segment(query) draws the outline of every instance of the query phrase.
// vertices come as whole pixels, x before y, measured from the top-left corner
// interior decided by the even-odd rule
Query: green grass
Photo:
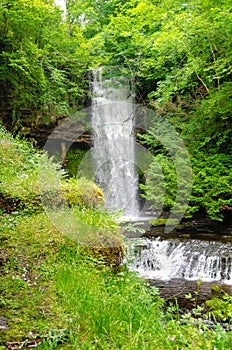
[[[2,271],[1,305],[4,317],[9,321],[10,330],[1,333],[1,346],[7,341],[22,341],[26,339],[39,338],[41,342],[39,348],[44,349],[140,349],[214,349],[230,349],[231,344],[230,335],[222,330],[213,331],[207,330],[201,322],[193,324],[193,318],[189,318],[185,321],[176,315],[176,308],[173,313],[164,308],[164,302],[157,294],[156,288],[148,289],[146,283],[131,273],[124,267],[117,271],[113,268],[108,266],[102,261],[83,253],[77,243],[68,239],[55,229],[44,213],[29,216],[11,215],[2,215],[1,241],[2,247],[8,253]]]
[[[201,322],[194,324],[192,317],[181,321],[181,317],[175,316],[177,309],[172,312],[165,309],[163,300],[158,296],[156,288],[148,289],[147,284],[123,267],[117,271],[100,260],[94,258],[83,253],[76,242],[69,240],[54,228],[43,212],[37,215],[23,216],[2,215],[1,242],[8,255],[2,270],[1,305],[4,317],[9,321],[10,330],[1,333],[1,346],[7,341],[20,341],[36,338],[41,340],[39,348],[44,349],[148,349],[212,349],[217,345],[216,349],[230,349],[229,335],[220,330],[214,332],[206,329]]]
[[[93,195],[93,205],[86,204],[76,199],[79,195],[77,183],[73,180],[69,182],[60,171],[58,165],[46,161],[46,156],[35,153],[29,145],[13,138],[0,127],[0,149],[0,155],[3,160],[0,172],[1,177],[0,192],[9,197],[20,199],[23,204],[10,213],[0,212],[0,275],[1,279],[0,292],[1,315],[7,319],[10,329],[0,332],[0,350],[6,349],[6,342],[19,342],[18,346],[34,341],[38,343],[38,349],[84,349],[88,350],[95,349],[153,350],[180,349],[209,349],[226,350],[232,347],[231,334],[218,327],[214,330],[208,330],[201,321],[189,315],[180,316],[177,306],[168,308],[159,296],[156,288],[149,288],[145,281],[140,279],[126,268],[113,263],[122,246],[122,239],[119,228],[114,218],[95,205],[95,187],[84,180],[89,201]],[[47,168],[49,173],[60,179],[66,190],[70,216],[59,216],[64,222],[76,218],[78,223],[91,229],[81,241],[76,239],[82,230],[73,224],[76,231],[69,238],[49,216],[38,197],[40,190],[38,186],[38,164],[42,163]],[[219,308],[230,305],[231,299],[227,298],[224,302],[211,304],[211,314],[220,315]],[[49,191],[54,189],[53,182],[48,182]],[[114,250],[108,250],[113,246]]]
[[[201,333],[200,328],[189,325],[180,325],[172,319],[168,320],[163,309],[163,300],[157,296],[156,292],[152,290],[148,291],[146,285],[126,270],[124,270],[116,276],[110,273],[106,269],[98,270],[89,264],[83,263],[80,265],[69,265],[58,272],[56,284],[63,301],[64,307],[70,315],[72,320],[72,326],[75,334],[80,334],[80,337],[74,337],[71,343],[73,349],[80,347],[82,349],[170,349],[187,348],[192,349],[194,344],[196,349],[210,349],[213,343],[210,337],[210,332]]]

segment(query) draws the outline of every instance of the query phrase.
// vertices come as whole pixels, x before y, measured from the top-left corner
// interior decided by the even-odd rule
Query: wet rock
[[[103,248],[95,247],[91,247],[93,248],[88,247],[88,251],[90,256],[94,257],[98,262],[112,267],[117,270],[118,269],[120,269],[121,264],[124,253],[123,246],[120,246],[116,247],[101,247]]]
[[[207,219],[186,221],[179,224],[169,233],[165,233],[165,219],[161,220],[163,221],[158,221],[159,225],[157,226],[150,225],[142,236],[144,237],[153,238],[160,236],[164,239],[175,238],[187,238],[205,240],[212,241],[210,240],[225,242],[232,242],[232,229],[231,225],[217,222]]]
[[[219,288],[218,290],[226,293],[232,295],[232,286],[228,285],[218,282],[204,282],[192,281],[179,278],[166,281],[160,280],[148,280],[149,284],[158,288],[160,293],[160,296],[168,301],[173,301],[177,300],[180,307],[186,309],[190,309],[197,304],[201,304],[215,296],[215,285]],[[193,297],[188,300],[185,296],[190,293]]]

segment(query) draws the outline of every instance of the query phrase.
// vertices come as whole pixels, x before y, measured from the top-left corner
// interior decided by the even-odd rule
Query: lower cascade
[[[182,278],[188,280],[198,280],[210,282],[213,281],[219,281],[227,284],[232,285],[232,248],[230,243],[223,243],[215,241],[203,241],[194,239],[188,240],[181,240],[175,239],[161,240],[161,238],[152,239],[144,238],[129,240],[128,245],[126,262],[130,270],[138,272],[140,276],[149,279],[153,279],[168,280],[176,278]]]

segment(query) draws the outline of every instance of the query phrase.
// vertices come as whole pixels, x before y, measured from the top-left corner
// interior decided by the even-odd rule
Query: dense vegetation
[[[74,109],[81,107],[86,99],[86,80],[88,61],[88,53],[85,42],[80,29],[76,27],[72,34],[68,32],[66,24],[62,22],[61,11],[53,5],[53,1],[10,0],[12,1],[1,1],[0,14],[0,42],[1,50],[0,54],[1,66],[0,74],[1,96],[1,108],[6,124],[10,125],[13,131],[25,134],[30,127],[52,123],[58,118],[69,113]]]
[[[188,2],[171,0],[157,1],[153,0],[109,1],[66,1],[67,10],[66,17],[52,1],[38,0],[3,0],[0,9],[1,26],[0,35],[1,48],[0,57],[1,63],[0,80],[1,102],[1,117],[6,125],[13,131],[25,135],[33,134],[32,129],[39,129],[41,125],[53,125],[57,119],[70,115],[74,111],[85,106],[88,99],[87,71],[98,65],[107,65],[119,67],[121,72],[133,79],[137,101],[153,109],[158,116],[165,117],[175,128],[183,140],[188,150],[193,170],[193,188],[187,217],[199,211],[205,212],[213,219],[221,220],[231,217],[232,199],[231,156],[232,152],[231,137],[232,82],[231,5],[229,0],[193,0]],[[154,199],[155,162],[160,161],[165,170],[166,199],[164,205],[168,210],[173,206],[177,190],[175,181],[176,171],[168,153],[162,148],[151,129],[141,140],[154,154],[154,162],[147,174],[148,181],[143,190],[147,199]]]
[[[91,47],[93,54],[103,55],[103,62],[107,62],[124,67],[125,74],[132,75],[136,83],[136,92],[138,101],[146,104],[153,108],[158,115],[165,116],[175,127],[183,139],[188,149],[192,163],[194,179],[192,195],[188,215],[203,208],[211,218],[222,220],[227,209],[231,209],[232,180],[231,175],[231,112],[232,108],[231,101],[232,88],[231,79],[232,70],[231,61],[232,46],[230,38],[232,33],[231,18],[231,5],[229,1],[184,1],[141,1],[111,2],[110,15],[108,2],[102,1],[102,18],[97,27],[95,19],[87,23],[85,30],[87,38],[94,28],[95,32]],[[154,134],[150,132],[144,138],[147,145],[154,153],[157,158],[162,154],[162,163],[169,163],[169,170],[166,175],[166,183],[167,193],[166,204],[170,207],[173,203],[176,193],[176,187],[167,178],[176,176],[172,168],[169,156],[161,151]],[[151,184],[155,172],[149,171],[148,176],[151,180],[147,187],[147,199],[152,198],[155,185],[155,181]]]
[[[0,117],[9,130],[15,135],[32,137],[39,130],[36,141],[40,143],[40,128],[48,129],[59,120],[86,106],[89,94],[88,73],[94,67],[102,65],[118,67],[118,71],[133,80],[135,96],[138,102],[152,109],[157,117],[171,123],[183,141],[188,151],[193,170],[193,189],[186,217],[200,211],[217,220],[229,220],[232,207],[232,154],[231,101],[232,49],[231,0],[120,0],[66,0],[67,12],[65,17],[52,0],[2,0],[0,7]],[[1,331],[0,349],[33,346],[43,349],[218,349],[231,349],[231,333],[224,330],[217,321],[222,320],[230,324],[232,320],[231,297],[222,293],[221,298],[209,301],[207,309],[197,306],[187,314],[182,314],[176,305],[165,305],[155,288],[151,289],[125,268],[117,267],[123,244],[119,226],[113,217],[99,209],[104,195],[96,185],[85,179],[69,178],[61,166],[26,142],[12,136],[0,125],[0,261],[1,291],[0,302],[4,317],[0,322],[8,322],[10,329]],[[161,165],[165,176],[166,196],[164,206],[169,211],[174,204],[177,191],[176,170],[172,157],[156,136],[156,118],[150,130],[138,137],[154,156],[146,175],[147,183],[142,185],[146,199],[154,199],[154,181],[157,161]],[[70,175],[75,174],[75,161],[84,156],[81,151],[67,155]],[[61,219],[68,213],[70,221],[53,221],[53,206],[62,208]],[[213,330],[206,327],[205,319],[215,320]],[[85,228],[83,232],[78,230],[81,222]],[[41,181],[41,167],[45,173]],[[67,229],[65,236],[59,231]],[[63,206],[63,198],[68,206]],[[85,227],[95,227],[88,231]]]
[[[222,327],[221,321],[226,322],[226,328],[232,322],[232,297],[222,292],[221,297],[209,300],[207,308],[197,305],[197,290],[195,296],[185,296],[193,300],[193,308],[186,313],[180,312],[177,303],[167,304],[159,297],[157,288],[149,286],[124,266],[119,267],[115,260],[115,256],[102,249],[102,242],[114,239],[114,250],[123,245],[114,216],[105,215],[97,206],[91,206],[96,197],[96,186],[85,180],[68,180],[59,165],[47,159],[46,154],[40,154],[24,141],[14,138],[0,126],[0,154],[1,164],[0,203],[1,207],[0,216],[0,274],[1,278],[0,295],[0,304],[2,312],[0,320],[0,349],[23,349],[36,347],[40,349],[123,349],[127,350],[156,349],[231,349],[231,331]],[[77,237],[81,233],[74,230],[72,240],[59,231],[56,225],[52,224],[38,197],[38,172],[40,166],[45,166],[51,177],[61,179],[64,196],[73,209],[74,216],[81,219],[82,223],[94,225],[101,232],[100,241],[95,231],[94,237],[87,236],[80,241]],[[206,326],[209,320],[213,321],[213,328]],[[6,200],[1,202],[3,195]],[[91,242],[95,243],[92,250]]]

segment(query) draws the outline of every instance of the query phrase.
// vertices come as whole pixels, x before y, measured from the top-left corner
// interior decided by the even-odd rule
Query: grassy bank
[[[98,206],[83,202],[83,196],[75,186],[76,192],[69,191],[70,186],[74,186],[61,172],[59,166],[47,160],[45,155],[37,154],[27,143],[15,140],[2,129],[0,135],[1,178],[0,191],[2,199],[0,217],[0,261],[1,287],[0,304],[2,309],[1,314],[4,325],[0,331],[0,350],[36,347],[40,349],[105,349],[143,350],[148,349],[226,349],[232,348],[231,332],[227,332],[219,325],[211,331],[204,323],[193,315],[180,315],[177,305],[167,306],[159,296],[157,288],[148,288],[146,282],[127,270],[126,266],[118,266],[114,256],[106,249],[109,243],[120,250],[122,242],[118,226],[112,217],[102,211]],[[86,225],[93,225],[95,229],[80,242],[77,231],[71,238],[55,225],[49,217],[40,199],[40,190],[38,184],[38,165],[42,163],[60,175],[64,197],[69,203],[73,215]],[[92,190],[93,202],[97,198]],[[232,321],[229,314],[223,316]],[[70,197],[72,193],[77,193],[74,197]]]

